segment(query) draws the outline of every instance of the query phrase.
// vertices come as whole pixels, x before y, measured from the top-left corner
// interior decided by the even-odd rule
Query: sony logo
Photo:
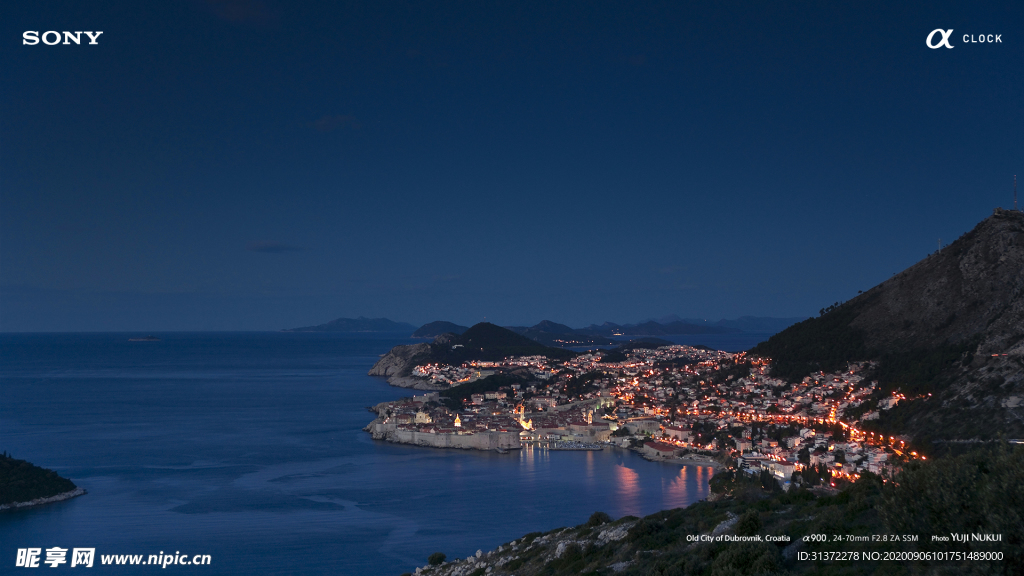
[[[72,43],[77,44],[81,44],[81,36],[83,33],[87,36],[89,40],[88,44],[94,45],[98,44],[97,39],[104,32],[82,31],[71,32],[67,31],[60,32],[51,30],[43,32],[41,36],[39,31],[25,31],[23,34],[23,45],[38,45],[41,39],[43,44],[51,46],[61,44],[67,45]]]

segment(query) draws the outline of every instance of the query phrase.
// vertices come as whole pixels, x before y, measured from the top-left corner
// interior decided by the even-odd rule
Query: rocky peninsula
[[[60,476],[54,471],[36,466],[24,460],[16,459],[4,453],[0,456],[0,510],[17,509],[57,502],[83,495],[87,492],[67,479]]]
[[[572,358],[576,353],[564,349],[546,346],[512,331],[489,323],[479,323],[461,334],[445,333],[438,336],[431,342],[396,346],[377,361],[367,374],[386,378],[390,385],[421,390],[443,390],[452,386],[454,382],[416,375],[412,372],[416,366],[434,364],[460,365],[467,361],[499,361],[511,356],[544,356],[550,358]]]
[[[378,360],[367,374],[371,376],[384,377],[391,386],[401,387],[422,390],[436,390],[447,388],[447,385],[433,384],[426,378],[412,376],[412,369],[421,362],[428,362],[432,351],[431,344],[424,343],[396,346]],[[434,342],[443,339],[446,335],[440,335]]]

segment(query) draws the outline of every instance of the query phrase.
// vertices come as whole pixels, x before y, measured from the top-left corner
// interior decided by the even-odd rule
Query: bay
[[[0,573],[13,572],[17,548],[96,547],[95,569],[127,574],[152,571],[153,567],[100,566],[101,554],[210,554],[212,562],[206,574],[399,574],[423,565],[428,555],[439,550],[452,558],[486,550],[530,532],[583,523],[597,509],[619,517],[685,506],[707,496],[711,468],[650,463],[627,451],[561,452],[528,449],[505,454],[420,448],[373,441],[361,430],[372,418],[366,406],[411,394],[365,374],[379,356],[395,345],[414,342],[400,335],[285,333],[158,333],[159,342],[128,342],[134,334],[0,334],[0,449],[67,476],[90,493],[66,502],[0,514]],[[197,568],[170,565],[169,571],[193,571]]]

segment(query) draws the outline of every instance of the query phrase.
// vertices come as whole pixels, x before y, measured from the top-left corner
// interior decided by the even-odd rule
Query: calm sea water
[[[0,334],[0,449],[69,477],[90,494],[69,501],[29,510],[0,513],[0,573],[21,573],[14,567],[17,548],[96,547],[95,571],[124,574],[153,572],[154,567],[100,566],[100,554],[211,554],[211,567],[169,566],[167,572],[218,574],[399,574],[423,565],[433,551],[460,558],[514,539],[528,532],[582,523],[597,509],[617,517],[685,506],[706,496],[711,469],[646,462],[628,451],[558,452],[527,450],[504,454],[406,447],[373,441],[360,429],[373,418],[366,406],[410,394],[365,374],[381,353],[410,340],[384,336],[269,333],[160,333],[161,342],[128,342],[128,334]]]

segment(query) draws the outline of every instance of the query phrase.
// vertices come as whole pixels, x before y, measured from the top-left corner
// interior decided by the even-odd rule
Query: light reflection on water
[[[168,548],[213,554],[219,573],[302,574],[398,574],[423,564],[427,555],[440,550],[454,558],[492,547],[533,531],[583,523],[597,509],[616,517],[684,506],[706,496],[711,469],[649,462],[621,449],[574,452],[529,448],[508,455],[392,445],[370,440],[361,429],[372,417],[364,407],[408,394],[364,375],[380,353],[407,341],[274,333],[270,334],[173,334],[145,347],[129,347],[119,335],[0,335],[0,383],[6,398],[0,405],[0,448],[71,477],[90,494],[71,501],[34,510],[0,514],[0,566],[20,547],[97,547],[97,553],[154,553]],[[99,369],[114,375],[94,378]]]
[[[638,498],[640,490],[639,483],[639,474],[633,470],[619,463],[616,468],[618,482],[617,493],[619,496],[619,506],[625,513],[625,515],[640,515],[641,511],[638,502]]]

